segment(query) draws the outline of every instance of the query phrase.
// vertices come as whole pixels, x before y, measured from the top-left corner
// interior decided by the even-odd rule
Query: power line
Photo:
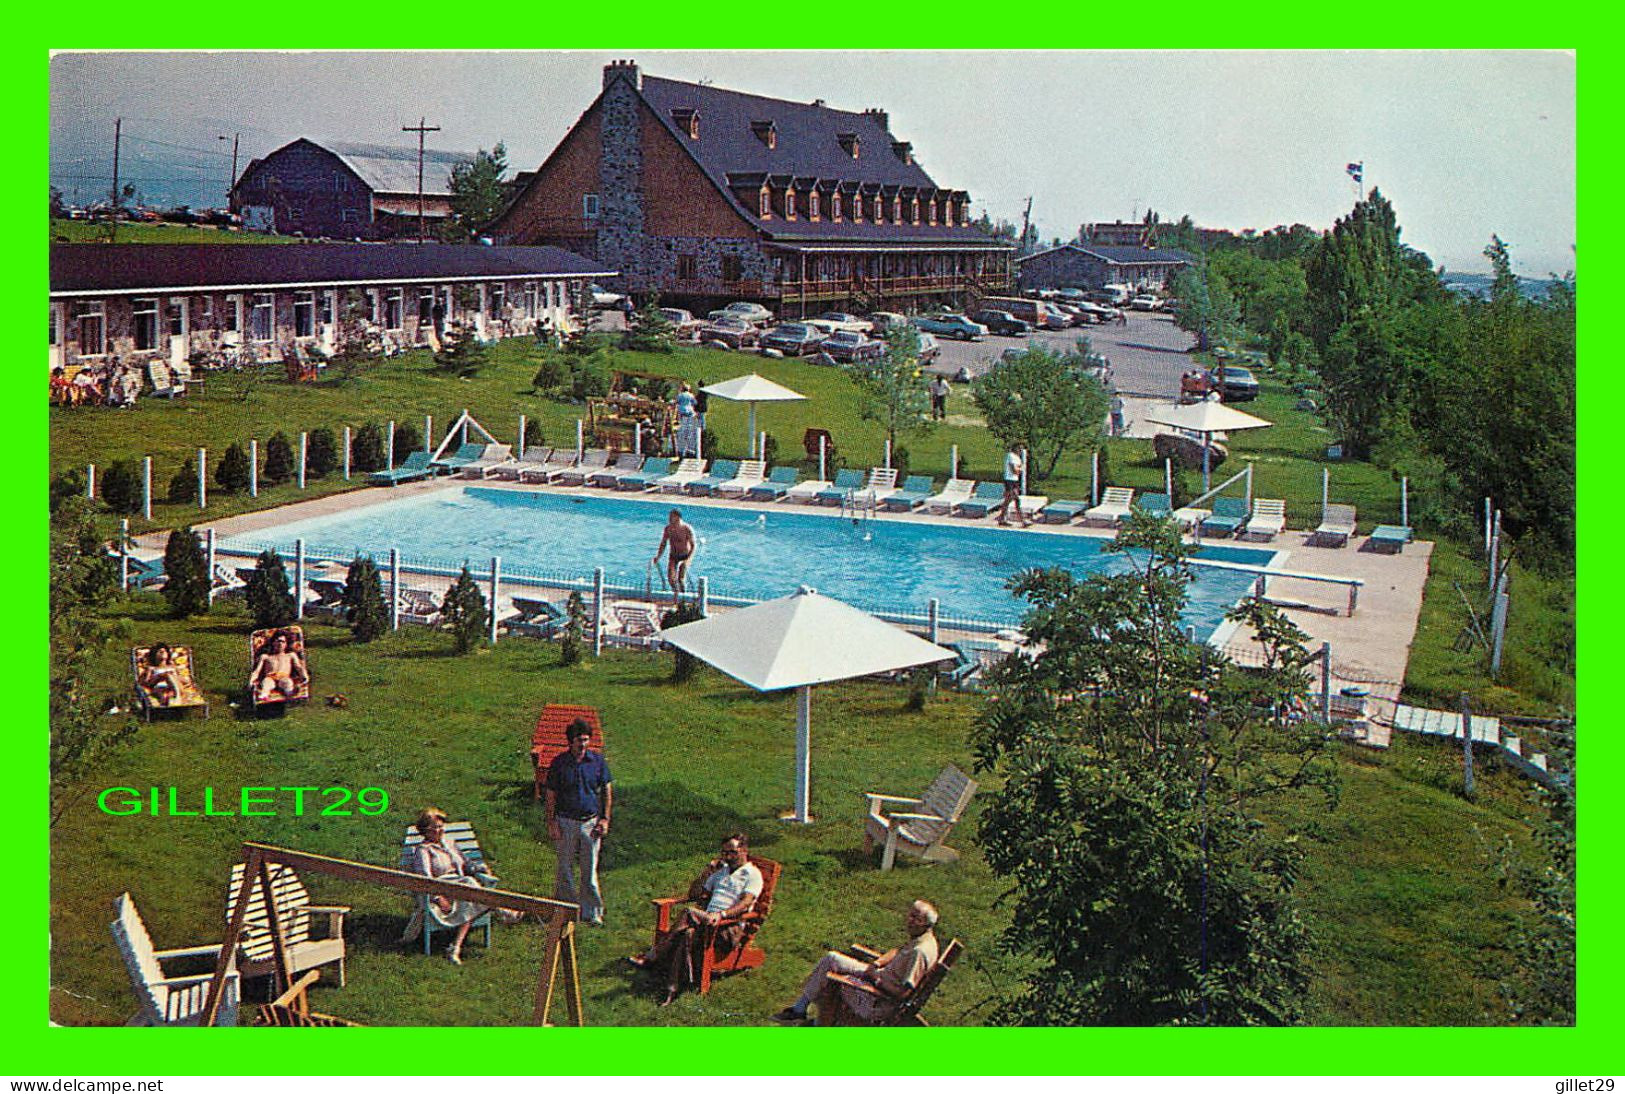
[[[180,150],[189,151],[221,158],[225,158],[226,153],[212,149],[195,147],[147,138],[126,135],[123,140],[132,141]]]

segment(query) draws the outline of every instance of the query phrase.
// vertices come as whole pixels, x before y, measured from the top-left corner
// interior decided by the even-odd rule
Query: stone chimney
[[[606,89],[615,81],[621,79],[628,80],[634,89],[640,89],[640,72],[635,60],[628,59],[613,61],[605,66],[603,72],[603,85]]]
[[[879,127],[883,130],[889,131],[889,115],[887,111],[879,108],[868,108],[862,113],[867,117],[873,119]]]

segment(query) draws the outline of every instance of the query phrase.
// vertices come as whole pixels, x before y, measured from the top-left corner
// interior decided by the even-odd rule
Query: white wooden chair
[[[1356,506],[1330,503],[1323,507],[1323,517],[1312,538],[1316,543],[1328,543],[1338,546],[1345,546],[1356,529]]]
[[[766,473],[766,463],[762,460],[746,460],[741,462],[738,470],[733,478],[716,486],[715,493],[719,496],[735,495],[743,497],[755,486],[764,482]]]
[[[1242,529],[1241,536],[1259,536],[1267,540],[1271,540],[1285,529],[1285,501],[1280,499],[1254,499],[1251,518]]]
[[[923,508],[927,513],[940,514],[948,514],[958,505],[971,497],[976,485],[974,480],[952,478],[945,485],[944,490],[928,498],[924,503]]]
[[[221,948],[221,944],[157,951],[130,894],[126,891],[114,900],[115,919],[110,926],[116,946],[123,958],[133,991],[142,1010],[129,1024],[149,1026],[198,1026],[208,998],[208,989]],[[238,1013],[240,974],[232,967],[225,976],[216,1024],[223,1026],[236,1025]],[[162,966],[165,960],[208,959],[210,971],[197,975],[167,976]]]
[[[398,618],[400,622],[421,624],[433,627],[440,625],[441,612],[434,593],[427,589],[412,587],[403,587],[399,592]]]
[[[928,862],[950,862],[959,859],[959,852],[944,843],[976,791],[978,784],[950,763],[939,774],[920,798],[865,791],[869,811],[865,828],[865,851],[871,851],[876,844],[883,845],[881,871],[891,870],[898,850]],[[898,805],[918,807],[912,812],[892,812],[889,807]]]
[[[1082,517],[1085,523],[1096,521],[1115,524],[1130,515],[1135,491],[1131,488],[1117,487],[1107,487],[1103,492],[1099,504],[1085,511]]]
[[[349,906],[320,906],[311,904],[309,893],[295,871],[286,866],[270,865],[269,870],[277,917],[288,960],[290,978],[336,962],[340,988],[346,984],[345,966],[346,946],[342,932]],[[244,979],[271,974],[275,971],[274,943],[267,906],[257,879],[250,889],[248,907],[239,942],[238,972]],[[239,896],[245,868],[243,864],[233,865],[225,909],[228,923]],[[323,921],[321,938],[313,937],[312,919]]]
[[[448,821],[442,837],[443,842],[454,845],[467,861],[472,872],[488,888],[498,880],[489,873],[482,850],[470,823],[465,821]],[[403,934],[403,940],[409,940],[421,934],[425,956],[432,954],[432,936],[434,931],[452,929],[437,926],[425,910],[429,894],[418,894],[414,899],[414,912]],[[423,841],[416,825],[406,828],[398,866],[402,871],[416,873],[416,849]],[[472,922],[471,928],[483,928],[483,945],[490,948],[491,914],[488,910]]]

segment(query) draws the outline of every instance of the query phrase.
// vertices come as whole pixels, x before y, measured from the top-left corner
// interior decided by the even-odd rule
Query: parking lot
[[[978,342],[962,342],[940,337],[941,355],[929,371],[953,376],[966,366],[974,377],[990,369],[1005,349],[1021,347],[1032,341],[1058,351],[1071,350],[1079,339],[1088,338],[1092,351],[1104,354],[1111,363],[1114,382],[1121,395],[1154,398],[1178,397],[1180,377],[1191,365],[1187,352],[1195,338],[1175,325],[1172,316],[1160,313],[1126,312],[1127,325],[1109,324],[1072,328],[1065,331],[1040,331],[1022,338],[988,335]]]

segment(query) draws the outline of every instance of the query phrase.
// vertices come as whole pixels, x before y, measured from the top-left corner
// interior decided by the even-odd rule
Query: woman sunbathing
[[[153,646],[146,656],[140,677],[141,686],[159,706],[169,706],[179,695],[181,690],[180,667],[175,664],[171,648],[166,644],[160,643]]]
[[[288,631],[278,631],[270,640],[260,656],[250,677],[250,687],[256,703],[269,701],[278,692],[283,700],[297,698],[309,682],[302,655],[296,650]]]

